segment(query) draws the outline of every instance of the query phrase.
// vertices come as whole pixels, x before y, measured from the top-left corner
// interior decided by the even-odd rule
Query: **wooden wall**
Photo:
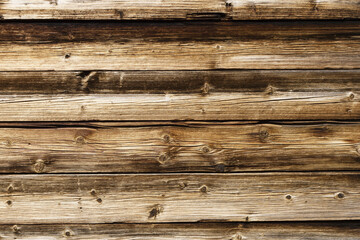
[[[152,239],[161,240],[177,239],[202,240],[297,239],[352,240],[360,238],[360,0],[164,0],[160,1],[118,0],[0,0],[0,239]]]

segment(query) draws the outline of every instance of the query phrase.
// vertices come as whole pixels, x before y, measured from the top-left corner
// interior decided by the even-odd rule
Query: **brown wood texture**
[[[279,92],[345,92],[360,91],[360,70],[246,70],[192,71],[54,71],[0,72],[0,94],[6,95],[7,94],[142,94],[146,93],[150,94],[179,93],[200,93],[204,94],[218,92],[263,92],[270,95]]]
[[[294,22],[274,21],[267,22],[116,22],[5,22],[0,25],[0,71],[97,70],[196,70],[219,69],[337,69],[352,69],[359,68],[360,62],[360,21],[331,21],[327,22],[299,21]]]
[[[233,93],[191,94],[130,94],[116,95],[112,94],[100,95],[22,95],[0,95],[0,121],[114,121],[189,120],[333,120],[359,119],[360,115],[359,92],[279,92],[275,94],[259,93]]]
[[[308,122],[293,124],[255,124],[207,123],[141,123],[133,126],[129,123],[96,124],[87,126],[71,126],[21,125],[0,128],[0,173],[119,173],[202,172],[278,171],[360,170],[360,124],[355,122],[349,123],[331,123],[325,124]]]
[[[91,240],[105,239],[110,240],[139,240],[137,239],[154,240],[187,239],[192,240],[239,240],[243,239],[252,240],[277,240],[281,239],[292,240],[304,239],[331,240],[358,240],[360,233],[360,226],[359,221],[347,222],[332,222],[272,223],[248,223],[244,224],[232,223],[207,223],[185,224],[81,224],[27,225],[0,225],[0,236],[3,239],[51,239],[51,240],[68,238],[72,239]]]
[[[316,173],[280,173],[217,174],[147,174],[129,175],[109,174],[105,175],[93,174],[74,175],[70,174],[62,175],[0,175],[0,182],[0,213],[1,217],[0,224],[83,223],[102,223],[125,222],[131,223],[166,222],[235,221],[249,222],[264,221],[349,220],[360,220],[360,210],[356,207],[360,200],[359,173],[348,172]]]
[[[360,14],[359,2],[355,0],[249,0],[176,0],[148,1],[126,0],[87,0],[83,1],[69,0],[68,1],[58,0],[37,1],[31,0],[1,0],[0,12],[2,19],[87,19],[91,20],[95,19],[138,20],[156,20],[161,19],[166,20],[179,19],[184,20],[203,19],[228,20],[226,19],[241,20],[284,19],[330,19],[359,18]]]

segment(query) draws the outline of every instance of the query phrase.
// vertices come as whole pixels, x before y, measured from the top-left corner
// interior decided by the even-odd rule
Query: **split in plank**
[[[297,223],[293,222],[271,223],[248,223],[244,224],[232,223],[205,223],[163,224],[59,224],[37,225],[0,225],[0,238],[5,239],[64,239],[64,237],[71,237],[71,239],[94,240],[102,239],[113,240],[133,240],[137,239],[152,240],[170,240],[175,238],[179,239],[198,240],[223,239],[238,240],[244,239],[251,240],[290,240],[307,239],[336,240],[340,239],[345,240],[358,240],[360,233],[360,225],[358,221],[347,221],[343,222],[301,222]]]
[[[11,224],[92,223],[111,223],[115,222],[138,223],[161,222],[238,221],[250,222],[259,221],[291,221],[360,220],[360,210],[358,206],[360,199],[359,173],[348,172],[275,173],[219,174],[111,174],[103,175],[99,174],[65,175],[0,175],[0,224]]]
[[[2,0],[0,7],[0,14],[3,19],[73,19],[102,20],[106,19],[127,20],[186,20],[199,19],[222,20],[230,19],[237,20],[291,19],[330,19],[359,18],[360,14],[360,8],[358,0],[323,0],[319,1],[307,0],[219,0],[195,0],[197,1],[184,0],[172,1],[174,0],[151,1],[125,0],[121,1],[115,0],[87,0],[83,1],[69,0],[66,1],[60,0],[36,1],[32,0]]]
[[[112,123],[108,126],[80,127],[60,127],[36,128],[36,125],[29,128],[22,128],[20,124],[16,128],[0,127],[0,173],[110,173],[122,172],[127,173],[188,172],[229,172],[252,171],[302,171],[335,170],[360,170],[360,123],[319,124],[303,123],[298,125],[274,124],[245,124],[241,125],[223,124],[182,124],[170,126],[163,123],[154,123],[153,127],[150,122],[144,122],[134,126],[126,126],[126,123]]]
[[[354,69],[360,67],[360,21],[337,21],[323,22],[304,21],[290,22],[274,22],[269,22],[119,22],[5,22],[0,25],[0,71],[97,70],[199,70],[222,69],[323,69],[327,68],[338,69]]]

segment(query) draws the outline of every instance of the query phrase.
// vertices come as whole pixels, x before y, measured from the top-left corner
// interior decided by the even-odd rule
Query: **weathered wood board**
[[[229,70],[207,71],[52,71],[0,72],[0,94],[6,95],[13,94],[145,94],[163,94],[167,93],[176,94],[180,94],[199,93],[203,94],[223,92],[240,92],[257,93],[262,92],[266,95],[276,94],[276,92],[345,92],[350,93],[355,91],[360,92],[360,69],[352,70]]]
[[[229,19],[238,20],[289,19],[332,19],[359,18],[360,12],[359,2],[356,0],[295,0],[195,0],[197,1],[183,0],[142,1],[136,0],[85,0],[81,1],[71,0],[49,0],[45,1],[33,0],[1,0],[0,12],[2,19],[75,19],[102,20],[106,19],[127,20],[192,20],[197,19],[220,20],[225,20]]]
[[[117,174],[47,175],[0,175],[0,213],[1,217],[0,224],[83,223],[102,223],[125,222],[138,223],[161,222],[238,221],[244,222],[269,221],[344,220],[360,220],[360,210],[358,206],[360,199],[359,173],[354,172],[308,173],[275,173],[219,174],[139,174],[121,175]]]
[[[120,172],[135,173],[184,172],[224,172],[259,171],[299,171],[360,170],[360,124],[355,122],[345,123],[319,124],[308,122],[293,124],[245,124],[240,125],[228,123],[219,124],[193,123],[160,123],[144,123],[133,126],[122,123],[107,125],[89,125],[89,127],[73,126],[56,127],[39,125],[35,126],[23,124],[14,127],[0,127],[0,173],[116,173]]]
[[[136,240],[140,239],[151,240],[167,240],[178,239],[201,240],[227,239],[232,240],[246,239],[251,240],[277,240],[282,239],[287,240],[310,239],[333,240],[358,240],[360,233],[360,225],[358,221],[346,222],[323,222],[289,223],[248,223],[244,224],[232,223],[207,223],[185,224],[81,224],[64,224],[32,225],[0,225],[0,237],[4,239],[62,239],[67,238],[80,240],[96,240],[100,239],[115,240]]]
[[[136,121],[167,120],[336,120],[359,119],[360,113],[359,92],[279,92],[275,94],[255,93],[221,93],[205,94],[137,94],[75,95],[0,95],[0,121],[127,121],[132,120]]]
[[[280,21],[258,22],[246,22],[179,22],[175,23],[161,22],[5,22],[0,25],[0,71],[97,70],[198,70],[221,69],[355,69],[360,67],[360,23],[356,21],[336,22],[320,22],[306,21],[288,22]]]

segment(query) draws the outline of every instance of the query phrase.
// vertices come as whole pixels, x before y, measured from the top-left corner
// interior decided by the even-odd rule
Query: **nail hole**
[[[344,198],[345,196],[345,194],[341,192],[340,192],[336,194],[336,197],[340,199]]]
[[[10,206],[11,204],[12,206],[12,201],[11,200],[7,200],[6,203],[6,204]]]
[[[289,195],[287,195],[284,197],[288,200],[291,200],[292,198],[292,196],[288,194]]]
[[[90,192],[91,195],[95,196],[96,194],[95,188],[94,190],[93,188]]]
[[[97,198],[97,200],[95,200],[99,203],[102,203],[102,199],[101,198]]]
[[[71,232],[68,230],[65,231],[65,236],[70,237],[71,236]]]
[[[208,190],[207,186],[203,185],[204,186],[201,186],[200,190],[202,193],[206,193]]]
[[[68,53],[66,54],[65,55],[65,59],[68,59],[72,56],[70,55],[72,54]]]

